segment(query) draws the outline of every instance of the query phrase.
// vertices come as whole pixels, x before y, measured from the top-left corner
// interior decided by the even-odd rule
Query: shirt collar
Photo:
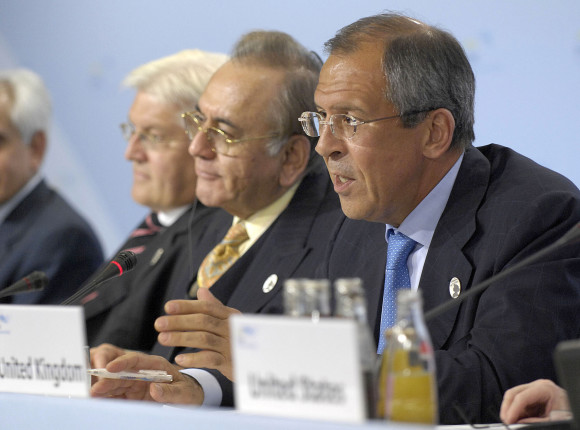
[[[165,227],[169,227],[179,219],[192,205],[187,205],[165,211],[161,211],[157,213],[157,216],[160,224]]]
[[[414,240],[419,244],[429,248],[435,229],[444,210],[450,195],[458,173],[459,168],[464,156],[463,152],[458,159],[447,173],[431,191],[415,208],[404,220],[398,229],[388,224],[386,226],[385,237],[388,242],[387,232],[391,229],[402,233]]]
[[[2,205],[0,205],[0,224],[2,224],[12,211],[31,193],[42,180],[42,175],[39,171],[8,201]]]
[[[261,236],[287,207],[294,195],[301,181],[298,181],[279,198],[268,206],[258,211],[247,219],[243,220],[236,216],[234,217],[232,225],[238,222],[243,222],[249,237],[248,243],[253,243]]]

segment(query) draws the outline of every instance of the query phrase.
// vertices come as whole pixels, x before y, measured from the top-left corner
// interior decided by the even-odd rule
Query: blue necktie
[[[388,230],[388,239],[387,258],[383,299],[379,339],[377,353],[381,355],[385,347],[385,340],[384,333],[386,329],[394,325],[396,321],[396,298],[398,290],[404,288],[411,288],[410,279],[407,264],[407,260],[416,243],[414,240],[399,232],[394,233],[392,229]]]

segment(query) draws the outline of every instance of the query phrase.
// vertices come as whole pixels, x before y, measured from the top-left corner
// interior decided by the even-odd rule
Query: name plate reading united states
[[[360,365],[356,323],[350,320],[326,319],[315,322],[308,319],[261,315],[236,315],[230,317],[235,384],[236,408],[242,412],[266,415],[357,423],[365,421],[364,396]]]
[[[44,306],[0,305],[0,392],[7,392],[79,397],[89,397],[90,383],[87,373],[87,358],[83,309],[79,307]]]

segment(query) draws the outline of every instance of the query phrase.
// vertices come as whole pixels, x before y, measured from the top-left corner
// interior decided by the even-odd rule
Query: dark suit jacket
[[[325,168],[320,168],[304,178],[288,206],[270,227],[250,249],[211,287],[211,291],[222,303],[246,313],[283,313],[282,293],[284,280],[290,278],[314,277],[325,253],[330,237],[336,225],[344,219],[337,196]],[[212,372],[219,378],[224,392],[223,405],[232,405],[232,388],[230,383],[216,372]],[[164,356],[171,360],[183,350],[178,348],[167,348],[157,343],[152,353]],[[173,298],[184,298],[192,281],[186,283],[173,292]],[[274,274],[276,279],[274,288],[266,292],[263,287]],[[210,248],[222,239],[231,223],[222,228],[221,236]],[[205,255],[199,255],[196,263],[198,267]]]
[[[440,423],[453,424],[463,422],[451,406],[456,402],[474,422],[498,421],[488,408],[497,414],[504,391],[512,386],[540,378],[556,379],[552,358],[554,347],[560,340],[580,337],[580,244],[575,244],[547,256],[541,262],[528,266],[427,323],[435,350],[439,393]],[[463,292],[553,243],[580,220],[580,192],[570,181],[507,148],[495,144],[476,149],[472,147],[467,150],[449,199],[434,234],[420,280],[425,312],[450,299],[449,282],[454,277],[459,278]],[[361,276],[365,281],[369,311],[369,321],[378,337],[386,255],[385,225],[346,220],[338,234],[328,259],[327,277]]]
[[[0,300],[5,303],[26,304],[58,304],[77,290],[81,285],[102,263],[103,257],[100,243],[89,225],[58,193],[48,187],[42,180],[33,190],[8,216],[0,226],[0,289],[7,287],[34,271],[45,272],[49,280],[48,286],[43,291],[16,295]]]
[[[192,265],[190,256],[208,230],[210,224],[221,218],[225,224],[231,217],[219,209],[205,207],[200,203],[196,203],[193,215],[191,207],[173,224],[158,234],[148,242],[145,251],[137,256],[137,265],[132,271],[104,283],[91,295],[92,299],[84,304],[88,339],[89,346],[95,346],[107,342],[124,348],[149,352],[156,340],[157,334],[153,326],[155,319],[162,314],[167,292],[172,285],[184,277],[189,277],[198,267]]]

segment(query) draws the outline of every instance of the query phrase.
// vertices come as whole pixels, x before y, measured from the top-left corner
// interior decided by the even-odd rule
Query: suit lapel
[[[174,225],[161,232],[148,244],[146,249],[140,262],[143,266],[147,266],[139,276],[146,277],[156,267],[158,263],[163,263],[164,254],[172,248],[182,235],[188,235],[190,221],[194,230],[196,223],[204,218],[207,208],[198,202],[195,207],[191,207],[176,221]],[[194,233],[192,237],[198,237]],[[192,210],[194,212],[192,220]]]
[[[326,194],[330,192],[328,175],[323,172],[309,174],[303,180],[290,203],[278,218],[254,245],[227,271],[221,276],[211,288],[211,292],[223,303],[246,313],[256,313],[273,300],[279,298],[281,311],[281,292],[283,280],[294,275],[297,268],[311,249],[310,234],[319,208],[324,202]],[[161,355],[171,360],[184,349],[163,346],[157,342],[152,351],[153,354]],[[278,278],[272,289],[266,294],[263,289],[265,282],[273,273]],[[225,234],[226,228],[220,236],[220,240]],[[207,251],[211,250],[215,243]],[[204,254],[199,261],[203,260]]]
[[[263,246],[257,249],[252,259],[257,263],[250,263],[242,277],[238,282],[231,282],[233,289],[230,296],[226,301],[228,306],[233,307],[245,313],[256,313],[279,294],[283,287],[283,281],[291,277],[310,250],[301,240],[296,239],[293,243],[286,243],[285,248],[281,245],[279,251],[274,252],[270,246]],[[278,233],[275,228],[268,236],[278,239]],[[230,276],[236,276],[235,270],[231,272]]]
[[[227,305],[246,313],[256,313],[279,294],[282,288],[283,280],[293,276],[300,264],[312,248],[309,238],[319,209],[326,195],[329,182],[328,175],[324,172],[309,175],[304,178],[290,203],[268,230],[236,264],[212,287],[212,292],[217,291],[226,301]],[[231,284],[227,296],[220,294],[222,283]]]
[[[471,147],[466,150],[465,155],[447,204],[435,231],[422,273],[419,287],[422,291],[425,312],[451,299],[449,286],[451,279],[455,277],[459,279],[462,290],[468,287],[471,283],[473,267],[471,262],[466,258],[463,249],[475,232],[477,211],[488,187],[490,167],[488,161],[477,149]],[[442,348],[449,336],[458,312],[458,306],[427,322],[435,349]]]
[[[339,278],[359,277],[363,279],[367,305],[369,324],[373,331],[376,340],[379,334],[380,319],[387,250],[387,245],[384,237],[385,231],[385,225],[381,223],[363,221],[345,218],[336,235],[335,243],[330,245],[330,254],[324,259],[328,270],[322,270],[321,276],[326,277],[333,281]]]
[[[43,205],[45,200],[50,199],[50,191],[43,179],[11,212],[0,226],[0,260],[9,253],[13,244],[18,242],[21,236],[28,231],[25,226],[33,225],[33,222],[27,220],[35,217],[37,212],[34,210]]]

